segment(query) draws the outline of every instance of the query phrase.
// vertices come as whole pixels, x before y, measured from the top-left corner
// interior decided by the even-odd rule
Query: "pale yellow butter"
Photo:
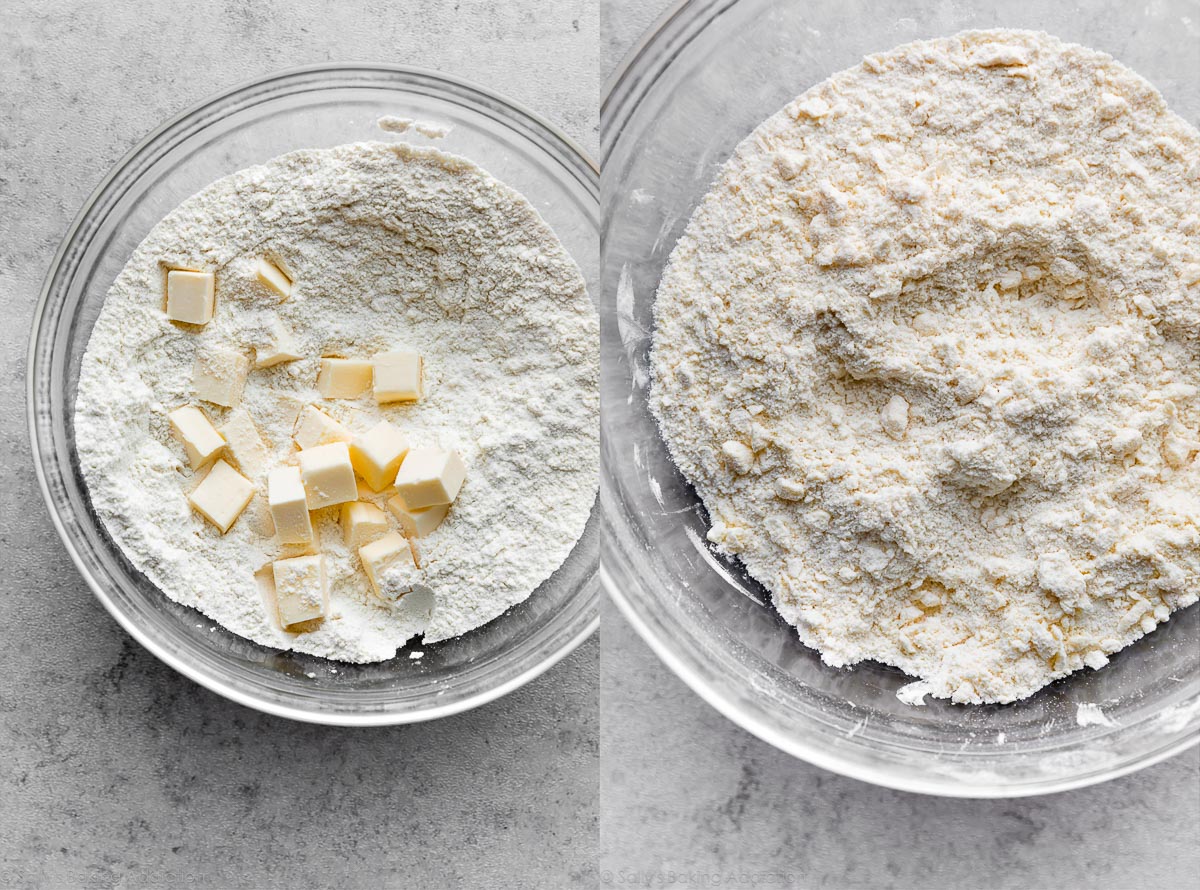
[[[263,538],[272,538],[275,534],[275,527],[265,492],[259,493],[260,489],[251,500],[243,514],[243,520],[254,534]]]
[[[366,433],[353,438],[349,447],[351,460],[355,470],[373,491],[380,491],[392,483],[401,464],[409,450],[408,440],[398,428],[383,420]]]
[[[304,406],[297,419],[293,434],[293,438],[298,447],[302,450],[336,442],[348,442],[353,439],[353,434],[341,424],[313,406]]]
[[[167,293],[166,310],[168,318],[174,321],[200,325],[207,324],[213,316],[215,304],[215,281],[212,273],[186,270],[169,270],[167,274]]]
[[[259,281],[282,297],[287,298],[291,293],[293,285],[291,278],[272,261],[264,257],[259,259],[256,265],[256,276]]]
[[[356,500],[358,494],[354,471],[350,459],[348,446],[342,441],[303,450],[299,453],[299,465],[309,509],[317,509]]]
[[[269,460],[268,450],[252,418],[244,408],[240,407],[232,410],[219,431],[228,444],[229,451],[241,472],[251,478],[257,478],[266,470]]]
[[[376,354],[372,361],[374,369],[374,394],[378,404],[419,400],[422,395],[423,362],[419,353],[405,351],[395,351]]]
[[[365,571],[377,596],[387,602],[394,602],[412,591],[417,566],[407,539],[393,530],[377,540],[365,545],[358,550]]]
[[[254,485],[223,460],[218,460],[204,479],[187,498],[192,506],[219,529],[222,534],[226,533],[250,501],[254,491]]]
[[[423,538],[438,528],[447,516],[450,509],[450,504],[441,504],[418,509],[409,510],[400,497],[394,496],[387,503],[388,508],[398,520],[405,535],[410,538]]]
[[[168,418],[172,432],[183,445],[192,469],[199,470],[208,464],[226,445],[226,441],[200,409],[194,406],[185,406],[169,413]]]
[[[194,366],[193,383],[196,394],[202,400],[227,407],[234,407],[239,403],[250,368],[250,361],[246,356],[234,350],[223,347],[210,347],[199,352]]]
[[[317,380],[317,389],[325,398],[338,399],[356,399],[372,387],[372,366],[370,362],[351,359],[327,357],[321,359],[321,365]]]
[[[255,348],[255,358],[254,367],[261,369],[300,359],[301,355],[292,333],[277,317],[271,321],[267,327],[266,334],[266,340],[262,345]]]
[[[265,609],[269,616],[278,617],[278,608],[273,569],[273,563],[269,562],[254,571],[254,579]]]
[[[280,625],[286,630],[302,624],[323,618],[327,615],[329,603],[328,581],[324,557],[321,553],[278,560],[273,563],[275,599]]]
[[[380,508],[371,503],[363,501],[355,501],[342,504],[340,519],[345,543],[348,549],[355,550],[386,533],[389,526],[386,516]]]
[[[277,539],[284,544],[307,544],[313,541],[313,530],[308,510],[306,491],[298,467],[284,466],[272,470],[268,476],[268,502],[275,528]]]
[[[411,511],[437,505],[453,503],[466,477],[466,467],[457,452],[428,447],[412,449],[405,458],[396,476],[395,485],[400,502],[406,510]]]

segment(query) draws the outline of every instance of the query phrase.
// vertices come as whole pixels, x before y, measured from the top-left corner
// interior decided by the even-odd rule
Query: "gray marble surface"
[[[474,712],[421,726],[353,731],[295,724],[232,705],[167,669],[128,638],[93,599],[55,537],[32,476],[24,411],[25,355],[33,304],[54,250],[84,199],[117,159],[158,122],[216,91],[273,70],[326,60],[402,62],[448,71],[486,84],[543,113],[594,151],[597,141],[597,8],[590,0],[436,3],[165,0],[107,3],[6,0],[0,4],[0,324],[0,647],[6,667],[0,674],[0,887],[561,887],[594,884],[598,811],[598,639],[591,640],[548,673],[514,694]]]
[[[0,300],[9,323],[0,328],[0,551],[4,573],[0,634],[7,669],[0,676],[0,887],[99,887],[662,886],[675,876],[675,886],[914,887],[1184,887],[1200,868],[1200,753],[1195,751],[1102,787],[1043,798],[1004,802],[947,801],[882,790],[807,766],[752,738],[709,708],[663,667],[613,609],[606,607],[604,632],[530,686],[475,712],[422,726],[354,731],[298,725],[232,705],[167,669],[133,643],[94,601],[54,537],[31,474],[24,414],[25,348],[35,295],[57,243],[88,193],[114,161],[158,121],[213,92],[270,70],[329,59],[410,62],[478,79],[542,112],[594,151],[598,86],[638,34],[658,15],[657,1],[394,3],[340,0],[335,17],[324,17],[322,0],[97,4],[5,0],[0,10]]]
[[[710,708],[659,662],[610,604],[603,615],[601,663],[601,883],[608,886],[718,887],[881,888],[1173,888],[1194,887],[1200,864],[1200,751],[1194,750],[1126,778],[1081,791],[1017,801],[958,801],[894,792],[841,777],[796,760],[749,735]],[[605,81],[630,46],[668,4],[641,0],[604,0],[601,10],[601,62]]]

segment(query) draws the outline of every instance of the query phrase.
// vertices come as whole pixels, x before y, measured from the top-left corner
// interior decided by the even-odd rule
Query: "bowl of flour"
[[[478,705],[520,685],[564,656],[596,627],[598,542],[595,503],[598,462],[596,315],[589,293],[597,262],[595,167],[574,144],[536,116],[474,86],[430,73],[378,66],[326,66],[275,75],[221,95],[165,124],[121,161],[85,206],[48,276],[31,349],[31,409],[35,455],[48,502],[68,549],[96,595],[129,632],[174,668],[236,701],[297,719],[357,725],[428,719]],[[359,436],[384,419],[403,431],[412,447],[453,450],[468,473],[448,518],[421,542],[421,584],[397,604],[379,600],[342,532],[336,506],[311,514],[330,594],[325,620],[296,632],[282,626],[254,573],[289,553],[273,539],[264,473],[248,506],[225,532],[188,507],[187,495],[199,482],[166,420],[171,409],[194,402],[193,371],[204,349],[256,355],[265,333],[282,322],[298,359],[251,371],[234,409],[201,403],[216,425],[233,409],[252,417],[270,465],[296,463],[292,437],[299,411],[314,404]],[[423,390],[416,402],[382,405],[371,398],[324,400],[316,383],[323,356],[368,355],[411,347],[422,356]],[[204,328],[172,323],[163,313],[164,268],[206,269],[216,274],[217,309]],[[273,298],[254,273],[264,251],[286,269],[293,286],[286,299]]]
[[[1024,4],[1005,8],[1015,28],[982,30],[965,10],[938,39],[900,17],[860,27],[833,7],[796,13],[784,4],[748,3],[708,21],[696,7],[666,22],[606,101],[613,133],[602,162],[621,190],[605,197],[606,368],[604,373],[606,580],[616,601],[663,658],[716,707],[768,741],[820,765],[896,787],[960,795],[1031,794],[1116,775],[1197,741],[1200,675],[1194,479],[1197,368],[1189,320],[1200,304],[1197,248],[1200,138],[1188,120],[1194,88],[1174,110],[1148,80],[1083,41],[1106,45],[1104,22],[1066,22]],[[1166,37],[1143,48],[1169,85],[1196,63]],[[1170,11],[1145,26],[1167,30]]]

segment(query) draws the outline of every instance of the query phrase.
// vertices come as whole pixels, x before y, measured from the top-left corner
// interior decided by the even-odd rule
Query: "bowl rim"
[[[1129,760],[1113,767],[1099,769],[1076,776],[1020,785],[1005,785],[991,780],[987,784],[967,785],[956,779],[939,782],[926,778],[898,778],[886,768],[859,764],[830,753],[816,745],[797,740],[742,712],[728,697],[717,691],[695,672],[653,631],[610,573],[602,559],[600,571],[601,584],[624,618],[659,659],[700,698],[732,723],[770,745],[798,759],[836,774],[894,790],[955,799],[1009,799],[1038,796],[1079,789],[1128,775],[1172,757],[1200,743],[1200,734],[1184,738],[1144,756]],[[602,512],[602,519],[607,521],[607,514]]]
[[[542,660],[504,682],[451,703],[405,712],[376,711],[350,712],[309,710],[258,697],[201,671],[152,639],[114,604],[107,592],[87,569],[56,508],[42,462],[36,457],[42,450],[38,434],[36,368],[42,352],[38,341],[56,272],[89,213],[120,173],[167,131],[209,107],[271,83],[323,73],[333,74],[360,71],[415,77],[499,104],[522,118],[582,162],[598,183],[600,165],[579,143],[541,115],[499,93],[463,78],[423,67],[375,62],[341,62],[304,65],[277,70],[215,92],[173,114],[141,138],[114,163],[83,203],[55,250],[34,307],[26,358],[26,417],[33,463],[39,489],[55,529],[70,558],[95,597],[126,632],[162,662],[194,682],[227,699],[260,712],[301,722],[342,727],[400,725],[438,719],[476,708],[502,697],[538,677],[571,653],[599,628],[599,610],[580,628]]]
[[[761,720],[742,711],[731,698],[717,689],[689,665],[664,637],[658,635],[610,570],[605,558],[617,541],[611,532],[612,506],[618,496],[612,480],[603,472],[604,456],[602,452],[601,504],[602,540],[600,584],[624,618],[656,656],[702,700],[740,728],[789,755],[833,773],[899,791],[958,799],[1001,799],[1037,796],[1082,788],[1119,778],[1160,762],[1200,744],[1200,727],[1162,747],[1106,767],[1058,778],[1008,785],[992,780],[968,786],[960,780],[939,781],[927,775],[897,776],[887,768],[863,764],[783,733]],[[601,159],[606,162],[641,100],[636,96],[619,94],[635,89],[629,82],[632,77],[648,77],[652,83],[703,30],[739,0],[673,0],[629,49],[605,83],[601,99],[602,142]],[[648,72],[638,72],[638,64],[658,42],[673,39],[663,62]],[[665,33],[676,25],[683,32],[673,38]],[[620,114],[621,132],[615,128],[614,114]],[[684,15],[694,9],[691,19]],[[601,309],[603,320],[607,306]]]

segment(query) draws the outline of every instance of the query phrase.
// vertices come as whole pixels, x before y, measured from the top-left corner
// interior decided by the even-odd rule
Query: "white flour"
[[[96,512],[131,562],[171,598],[199,609],[231,630],[262,644],[354,662],[388,659],[409,637],[422,632],[427,643],[454,637],[489,621],[524,599],[563,562],[584,529],[598,486],[598,323],[581,275],[564,249],[527,200],[468,162],[430,149],[374,143],[289,154],[215,182],[168,215],[139,246],[109,292],[83,360],[75,418],[78,453]],[[376,601],[356,557],[344,547],[335,507],[313,513],[329,568],[332,618],[311,634],[284,634],[266,612],[251,573],[282,552],[269,535],[263,476],[253,503],[224,537],[185,501],[192,480],[181,448],[169,432],[166,413],[192,402],[192,366],[198,348],[222,344],[247,354],[277,316],[294,332],[305,359],[251,373],[242,400],[279,463],[292,453],[291,428],[300,405],[314,403],[358,432],[384,417],[403,429],[412,444],[457,449],[469,472],[449,519],[421,544],[422,580],[434,597],[413,593],[394,611]],[[377,407],[370,395],[355,402],[322,401],[315,389],[319,355],[367,356],[388,349],[414,349],[424,355],[426,396],[416,404]],[[215,271],[218,302],[214,319],[198,333],[172,325],[162,312],[163,264]],[[295,276],[294,294],[283,302],[254,280],[254,263],[265,251],[280,256]],[[201,405],[218,426],[229,411]]]
[[[713,519],[709,537],[770,589],[780,612],[831,666],[875,658],[920,678],[901,697],[917,704],[925,694],[971,703],[1014,701],[1083,666],[1095,667],[1196,599],[1200,577],[1200,215],[1200,134],[1170,112],[1152,86],[1105,55],[1031,32],[994,31],[913,44],[870,58],[806,92],[744,140],[693,217],[665,272],[657,297],[653,406],[674,459],[699,491]]]

